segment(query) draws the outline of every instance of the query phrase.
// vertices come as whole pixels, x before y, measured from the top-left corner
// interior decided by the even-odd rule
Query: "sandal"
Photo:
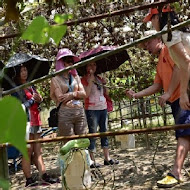
[[[157,186],[160,187],[165,188],[169,188],[173,187],[178,184],[182,182],[182,181],[176,178],[173,174],[169,173],[168,173],[166,177],[165,177],[161,180],[157,181]]]
[[[89,168],[100,168],[100,164],[95,162],[89,166],[91,167]]]

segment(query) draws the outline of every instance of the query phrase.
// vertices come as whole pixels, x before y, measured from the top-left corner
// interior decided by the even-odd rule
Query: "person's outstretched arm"
[[[147,88],[143,90],[136,93],[135,92],[131,90],[127,90],[126,93],[126,95],[130,98],[140,98],[144,96],[148,96],[160,91],[162,87],[162,85],[158,83],[154,83],[154,84]]]

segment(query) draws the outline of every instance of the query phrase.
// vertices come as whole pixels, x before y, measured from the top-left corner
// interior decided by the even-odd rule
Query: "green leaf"
[[[58,45],[60,41],[65,34],[67,29],[67,26],[65,25],[61,25],[63,26],[51,26],[50,29],[50,36],[54,41],[57,45]]]
[[[65,1],[68,5],[72,5],[76,4],[76,0],[65,0]]]
[[[0,177],[0,187],[2,187],[2,189],[9,189],[10,185],[9,181],[4,179],[1,179]]]
[[[174,6],[175,10],[175,11],[179,12],[181,10],[180,3],[178,2],[176,2],[172,4]]]
[[[54,19],[54,20],[57,24],[61,24],[65,23],[68,19],[72,19],[73,17],[73,15],[71,14],[66,14],[62,15],[58,14],[55,14]]]
[[[1,128],[0,139],[0,143],[4,143],[8,142],[15,146],[15,147],[21,151],[23,155],[27,158],[27,153],[25,137],[26,129],[27,117],[25,112],[22,107],[21,102],[14,97],[10,96],[8,96],[1,99],[0,100],[0,113]]]
[[[49,24],[46,19],[42,16],[37,16],[39,17],[36,17],[28,27],[24,33],[22,35],[22,39],[27,40],[33,41],[34,43],[38,43],[45,44],[49,42],[49,32],[50,28]]]

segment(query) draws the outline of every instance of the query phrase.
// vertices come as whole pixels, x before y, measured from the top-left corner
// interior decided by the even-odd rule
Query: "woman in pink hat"
[[[187,92],[190,75],[190,34],[187,28],[181,28],[181,29],[173,31],[170,35],[167,33],[163,35],[162,36],[163,41],[168,48],[169,50],[170,55],[175,64],[180,67],[180,77],[181,75],[180,82],[180,105],[182,109],[186,110],[190,110],[190,105],[189,98]],[[176,14],[171,8],[169,5],[163,8],[161,12],[159,12],[157,8],[151,9],[150,10],[147,16],[145,17],[144,22],[146,22],[151,21],[153,26],[157,31],[166,30],[167,30],[168,26],[168,16],[170,19],[171,25],[175,25],[179,23],[180,22]]]
[[[80,79],[75,69],[73,69],[56,76],[52,78],[51,83],[50,90],[50,94],[51,98],[55,101],[57,107],[61,104],[58,114],[58,135],[61,136],[65,136],[78,135],[86,133],[87,126],[86,121],[83,105],[83,104],[80,99],[81,99],[85,98],[86,94]],[[57,55],[56,60],[56,71],[62,70],[63,69],[74,64],[76,62],[80,60],[79,58],[72,53],[73,52],[66,48],[62,49],[60,49]]]

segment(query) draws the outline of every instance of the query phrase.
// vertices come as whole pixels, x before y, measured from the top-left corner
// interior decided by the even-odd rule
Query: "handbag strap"
[[[64,102],[60,102],[57,108],[57,110],[58,112],[60,108],[62,103]]]

